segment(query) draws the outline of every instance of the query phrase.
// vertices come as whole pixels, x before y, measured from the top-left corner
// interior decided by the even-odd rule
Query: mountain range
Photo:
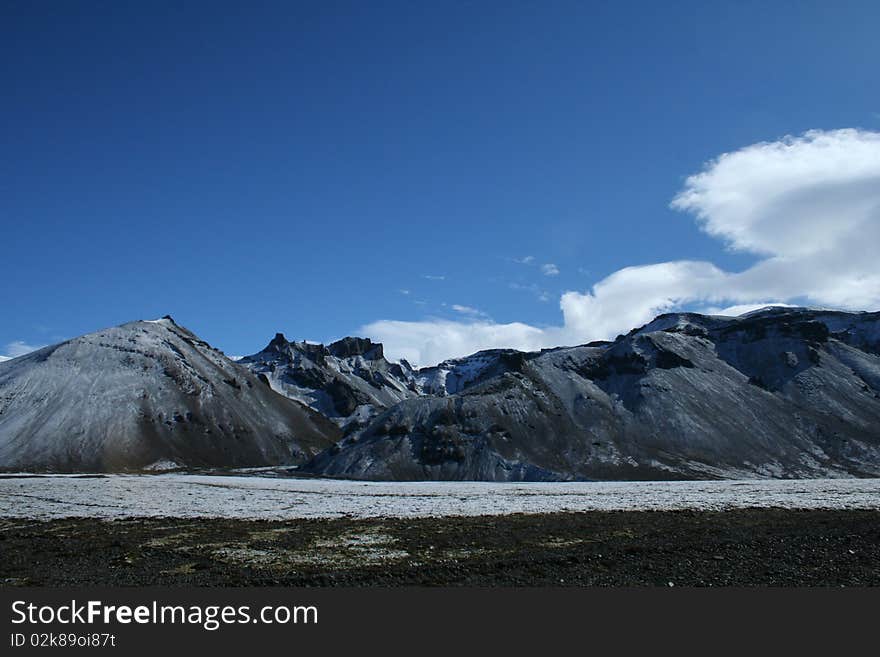
[[[109,471],[172,467],[289,466],[306,475],[389,480],[542,480],[880,476],[880,314],[774,307],[735,317],[680,313],[665,314],[615,340],[532,352],[489,350],[422,369],[385,359],[382,345],[365,338],[345,338],[327,345],[289,341],[279,332],[261,352],[233,361],[169,319],[124,324],[0,363],[0,468],[12,470]]]

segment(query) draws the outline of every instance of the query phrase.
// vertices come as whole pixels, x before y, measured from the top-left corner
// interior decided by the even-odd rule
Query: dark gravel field
[[[692,511],[562,513],[558,514],[404,519],[259,521],[162,518],[106,521],[79,519],[43,521],[0,519],[0,578],[5,586],[125,585],[224,586],[637,586],[880,586],[880,511],[808,511],[749,509],[718,512]]]

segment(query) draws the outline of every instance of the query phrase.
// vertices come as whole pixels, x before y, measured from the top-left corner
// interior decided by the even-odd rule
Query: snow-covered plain
[[[465,482],[364,482],[318,479],[294,479],[253,476],[216,476],[185,474],[156,475],[56,476],[13,475],[0,478],[0,517],[46,519],[72,517],[111,519],[131,517],[207,517],[263,519],[463,516],[603,510],[659,510],[682,509],[713,510],[755,507],[776,507],[796,509],[880,509],[880,479],[771,480],[654,482],[512,483]]]

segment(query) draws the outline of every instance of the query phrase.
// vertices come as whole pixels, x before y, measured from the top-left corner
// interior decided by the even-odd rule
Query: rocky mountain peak
[[[274,337],[268,344],[264,351],[283,351],[287,349],[289,345],[289,343],[284,334],[280,332],[277,332]]]
[[[338,358],[346,358],[354,356],[361,356],[368,360],[379,360],[384,358],[384,352],[382,343],[374,343],[368,338],[350,337],[346,337],[342,339],[332,343],[327,347],[330,354]]]

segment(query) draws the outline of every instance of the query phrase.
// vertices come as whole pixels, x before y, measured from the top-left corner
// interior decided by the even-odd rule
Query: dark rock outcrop
[[[419,395],[414,385],[411,368],[405,363],[390,363],[384,358],[382,345],[365,338],[348,337],[327,345],[299,342],[288,342],[280,332],[261,352],[241,359],[239,363],[259,376],[263,376],[277,392],[309,406],[350,431],[366,424],[372,417],[403,400]]]

